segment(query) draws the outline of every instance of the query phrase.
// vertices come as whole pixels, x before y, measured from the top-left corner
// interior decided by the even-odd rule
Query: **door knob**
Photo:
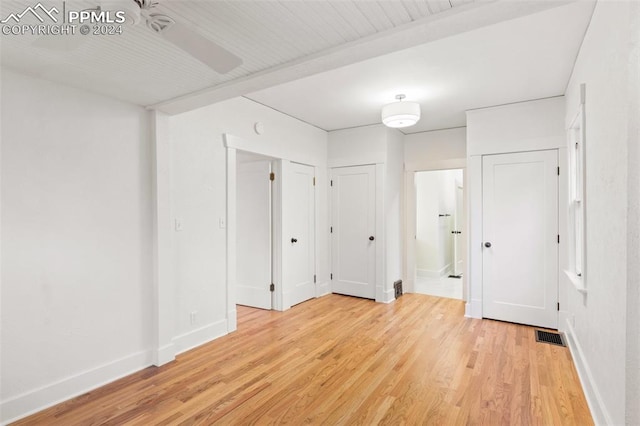
[[[298,240],[295,238],[291,238],[291,243],[297,243]]]
[[[374,236],[370,236],[369,239],[370,241],[374,241],[375,240]]]
[[[485,242],[484,245],[485,247],[489,248],[493,245],[489,242]]]

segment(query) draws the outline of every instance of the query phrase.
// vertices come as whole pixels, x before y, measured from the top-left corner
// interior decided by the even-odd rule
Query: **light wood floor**
[[[160,368],[152,367],[25,419],[17,424],[75,425],[108,424],[114,425],[269,424],[431,424],[590,425],[592,421],[568,349],[535,342],[533,328],[495,321],[463,318],[463,301],[406,293],[394,303],[386,305],[344,296],[332,295],[306,302],[282,313],[239,307],[238,331],[179,356],[176,361]]]

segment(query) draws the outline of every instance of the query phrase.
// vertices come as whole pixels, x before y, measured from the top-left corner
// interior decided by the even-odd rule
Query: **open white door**
[[[271,160],[264,159],[259,161],[242,162],[237,165],[237,235],[237,261],[236,302],[241,305],[265,309],[272,309],[272,294],[270,290],[271,278],[271,183],[269,176],[271,169]]]
[[[483,317],[555,329],[558,324],[557,302],[558,298],[558,178],[557,174],[558,154],[556,150],[483,156]]]
[[[336,168],[332,169],[332,282],[332,292],[371,299],[375,299],[375,201],[376,192],[375,165]]]
[[[292,306],[315,297],[315,285],[314,281],[315,269],[315,207],[314,170],[312,166],[294,163],[283,163],[282,215],[283,237],[282,245],[283,255],[283,295],[285,307]]]

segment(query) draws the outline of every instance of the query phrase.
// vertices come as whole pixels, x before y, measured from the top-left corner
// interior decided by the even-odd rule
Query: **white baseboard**
[[[451,271],[451,264],[447,264],[442,268],[438,270],[416,269],[416,276],[423,278],[431,278],[436,279],[448,276]]]
[[[209,342],[224,335],[228,334],[228,322],[226,318],[191,331],[182,335],[174,337],[173,341],[176,350],[176,354],[179,354]],[[232,318],[236,318],[234,314]]]
[[[393,289],[388,289],[383,291],[383,296],[381,302],[384,303],[390,303],[394,301],[395,301],[395,289],[391,288]]]
[[[175,360],[176,350],[175,346],[173,342],[168,344],[161,347],[157,349],[152,350],[152,364],[156,366],[160,366],[168,363]]]
[[[316,292],[317,292],[316,297],[321,297],[331,293],[331,285],[330,281],[326,281],[317,285]]]
[[[574,330],[570,322],[565,322],[566,328],[565,335],[583,390],[595,424],[598,425],[610,425],[614,424],[609,413],[604,404],[600,393],[594,380],[589,366],[585,358],[580,344],[576,338]]]
[[[1,402],[0,407],[0,424],[4,425],[25,417],[52,406],[100,387],[152,365],[152,354],[151,350],[145,350],[79,373]]]
[[[471,315],[471,304],[468,302],[466,302],[465,305],[465,311],[464,316],[468,318],[473,318]]]
[[[230,333],[237,330],[237,309],[236,311],[235,306],[234,304],[234,309],[230,310],[227,315],[227,333]]]
[[[482,300],[480,299],[472,299],[470,303],[468,303],[469,307],[468,314],[469,312],[469,317],[479,319],[483,318],[482,317]]]

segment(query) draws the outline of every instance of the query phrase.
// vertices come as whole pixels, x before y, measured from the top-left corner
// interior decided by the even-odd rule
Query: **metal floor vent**
[[[536,336],[536,341],[566,347],[566,344],[565,344],[561,334],[553,332],[549,332],[540,330],[535,330]]]

